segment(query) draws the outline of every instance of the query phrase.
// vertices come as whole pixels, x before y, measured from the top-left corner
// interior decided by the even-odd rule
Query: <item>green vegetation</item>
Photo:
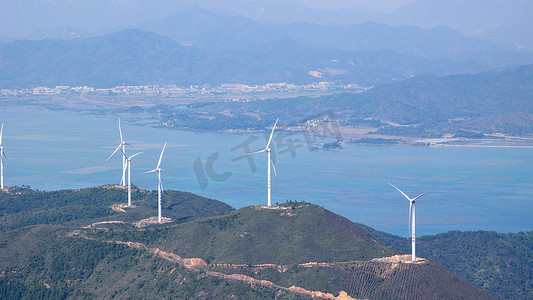
[[[354,143],[358,143],[372,145],[386,145],[395,144],[399,142],[399,140],[397,139],[392,139],[374,138],[370,138],[366,137],[358,140],[353,140],[349,142]]]
[[[0,296],[4,299],[109,299],[113,298],[128,299],[134,298],[149,299],[203,299],[208,298],[271,299],[278,295],[283,299],[291,299],[291,294],[274,288],[252,287],[245,283],[204,276],[201,272],[190,271],[176,264],[152,255],[145,250],[139,250],[112,243],[107,243],[66,236],[67,227],[41,226],[27,228],[0,235],[3,245],[0,249],[0,267],[3,272],[0,282]]]
[[[22,299],[26,300],[37,299],[65,299],[67,295],[67,292],[61,289],[52,289],[45,286],[37,283],[33,283],[30,285],[26,285],[20,281],[0,279],[0,299]]]
[[[311,204],[289,203],[286,209],[262,209],[258,207],[247,207],[224,215],[139,231],[122,231],[96,232],[97,236],[106,239],[140,242],[150,247],[165,249],[184,257],[201,257],[209,263],[259,264],[264,263],[287,264],[295,264],[313,261],[326,262],[364,260],[397,254],[397,252],[376,242],[362,229],[345,218],[332,213],[321,207]]]
[[[64,190],[49,192],[35,191],[25,187],[14,187],[7,193],[0,193],[0,231],[6,231],[31,225],[42,224],[66,224],[77,225],[86,224],[88,220],[104,220],[111,219],[123,221],[135,221],[157,215],[157,192],[142,191],[134,188],[132,192],[132,202],[139,207],[131,209],[120,215],[109,207],[113,204],[125,203],[127,199],[127,190],[119,188],[89,188],[78,190]],[[231,207],[224,203],[185,192],[173,191],[167,191],[163,197],[163,215],[176,220],[183,220],[220,214],[221,212],[232,211]]]
[[[474,138],[483,138],[485,133],[503,133],[511,135],[524,136],[533,135],[533,106],[530,100],[533,96],[533,64],[499,72],[488,72],[477,74],[444,76],[424,75],[397,83],[380,85],[359,94],[346,93],[323,96],[317,98],[305,97],[237,102],[201,103],[190,106],[191,110],[176,109],[170,106],[154,107],[148,111],[160,115],[160,122],[172,127],[206,130],[225,130],[229,129],[254,130],[263,130],[275,122],[275,116],[280,118],[282,126],[296,126],[309,117],[331,111],[339,125],[379,128],[374,134],[436,138],[449,133],[457,137]],[[386,141],[370,138],[360,140],[356,142],[375,143]],[[331,116],[322,115],[316,119],[324,122],[331,121]]]
[[[173,298],[304,299],[309,296],[287,289],[292,285],[312,291],[328,292],[336,296],[341,290],[357,298],[401,299],[420,298],[451,298],[486,299],[491,297],[437,263],[429,262],[415,265],[398,262],[377,262],[370,259],[394,255],[400,253],[378,242],[362,227],[321,207],[305,202],[287,202],[273,209],[257,206],[234,210],[221,202],[178,191],[166,191],[164,201],[164,214],[173,218],[174,222],[140,228],[133,227],[133,222],[155,215],[155,192],[134,189],[135,207],[112,211],[110,206],[125,201],[125,189],[107,186],[98,188],[49,192],[34,191],[26,187],[13,189],[0,194],[0,220],[4,226],[0,234],[0,297],[7,299],[76,299],[144,298],[167,299]],[[478,266],[458,263],[457,268],[463,268],[467,279],[498,295],[526,297],[530,294],[517,293],[517,284],[530,285],[530,279],[525,278],[514,285],[509,281],[505,265],[524,264],[523,274],[529,274],[531,239],[530,233],[504,238],[505,245],[512,244],[512,261],[504,260],[494,269],[495,263],[483,263],[484,251],[472,250],[482,254]],[[168,253],[186,258],[201,258],[210,265],[191,269],[169,257]],[[447,249],[436,241],[452,246],[458,237],[452,233],[447,240],[438,234],[432,248]],[[400,246],[405,240],[381,234],[389,245]],[[479,245],[492,244],[499,236],[488,236],[480,240]],[[242,274],[250,277],[228,278],[225,274]],[[508,286],[495,289],[500,277]],[[267,280],[274,284],[254,283],[250,280]],[[421,249],[431,240],[421,237]],[[452,255],[453,251],[449,249],[440,256]],[[25,212],[15,207],[28,207]],[[495,252],[510,257],[508,252]],[[233,266],[215,264],[238,264]],[[467,243],[463,249],[470,249]],[[321,263],[301,265],[310,262]]]
[[[359,261],[355,262],[325,265],[313,267],[293,266],[282,272],[272,268],[251,267],[225,268],[217,268],[225,272],[241,273],[258,278],[272,281],[284,286],[299,286],[310,290],[315,289],[335,295],[341,290],[358,299],[433,299],[437,293],[439,299],[491,299],[489,295],[482,291],[477,289],[470,283],[463,279],[459,278],[449,270],[432,261],[422,265],[415,265],[403,263],[383,263],[371,261]]]
[[[336,117],[348,122],[344,116],[368,103],[369,100],[356,94],[342,93],[337,95],[322,96],[317,98],[311,97],[304,97],[277,99],[261,100],[246,102],[195,103],[191,105],[191,110],[184,110],[171,106],[157,106],[147,110],[151,113],[159,115],[161,123],[165,123],[172,127],[205,130],[249,129],[256,130],[261,130],[273,125],[277,118],[283,121],[283,125],[296,126],[312,116],[319,115],[318,119],[322,121],[332,115],[326,113],[334,111]],[[366,124],[372,121],[364,120],[355,121]],[[206,114],[211,118],[205,118]]]
[[[0,193],[0,219],[3,225],[0,234],[0,299],[85,299],[138,298],[170,299],[219,298],[260,299],[294,299],[294,294],[283,290],[261,286],[251,286],[247,283],[206,276],[201,272],[192,272],[181,266],[158,257],[145,250],[132,248],[125,245],[82,238],[77,232],[78,228],[96,221],[123,221],[130,222],[155,215],[156,208],[152,201],[157,195],[153,192],[134,190],[134,202],[137,206],[122,212],[112,211],[110,205],[124,202],[127,193],[123,189],[106,187],[48,192],[42,192],[23,187]],[[189,193],[174,191],[166,191],[164,199],[164,214],[180,222],[208,216],[218,215],[233,210],[230,206],[215,200],[205,198]],[[126,225],[107,224],[111,228],[134,228]],[[58,225],[38,225],[34,224],[62,224]]]
[[[318,206],[304,202],[288,202],[281,205],[281,209],[268,209],[257,206],[244,208],[223,215],[141,230],[117,229],[107,231],[93,230],[84,232],[89,238],[140,242],[148,247],[162,249],[186,257],[199,257],[211,264],[207,269],[228,274],[242,274],[258,279],[267,280],[284,287],[297,286],[310,290],[326,292],[336,295],[342,290],[355,298],[390,299],[431,298],[436,294],[445,299],[465,298],[470,299],[486,299],[491,297],[436,263],[430,262],[418,265],[369,261],[373,258],[390,256],[399,253],[377,243],[359,226]],[[320,265],[297,265],[309,262],[320,262]]]
[[[37,224],[61,224],[74,223],[91,219],[110,216],[116,214],[109,207],[111,204],[119,202],[117,200],[127,196],[123,190],[94,188],[79,190],[66,190],[50,192],[45,192],[35,191],[25,187],[20,188],[14,187],[7,193],[4,192],[0,193],[0,232]]]
[[[533,299],[533,231],[507,234],[486,231],[466,232],[453,231],[432,236],[424,236],[417,239],[417,255],[438,262],[479,287],[500,298],[513,299]],[[377,231],[366,227],[370,234],[384,244],[404,252],[410,252],[410,243],[408,239]]]
[[[420,238],[420,248],[424,249],[421,254],[442,264],[484,289],[495,295],[512,299],[527,299],[533,298],[533,231],[507,234],[492,232],[462,232],[455,231],[446,233]]]

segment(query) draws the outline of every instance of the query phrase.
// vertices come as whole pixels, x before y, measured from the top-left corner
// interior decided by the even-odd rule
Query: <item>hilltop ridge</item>
[[[398,252],[382,245],[369,235],[364,229],[345,218],[335,214],[319,206],[307,203],[299,204],[292,203],[283,205],[276,209],[259,206],[251,206],[217,216],[176,224],[169,224],[162,230],[148,228],[142,232],[127,230],[103,236],[107,239],[114,239],[140,242],[150,247],[162,248],[185,257],[200,257],[209,263],[254,264],[270,263],[279,264],[295,264],[313,261],[326,262],[357,260],[368,260],[374,258],[399,254]]]
[[[16,188],[7,193],[0,193],[0,222],[6,225],[0,233],[0,296],[5,297],[53,299],[58,298],[99,298],[152,296],[158,299],[180,297],[199,299],[227,297],[269,299],[308,299],[312,298],[335,299],[363,298],[378,299],[445,298],[491,299],[489,295],[435,262],[420,258],[417,263],[406,263],[401,253],[380,243],[361,226],[314,204],[303,202],[289,202],[270,208],[263,206],[250,206],[236,210],[218,201],[179,191],[167,191],[163,200],[164,216],[171,216],[169,223],[136,227],[138,220],[155,215],[156,209],[152,202],[154,192],[134,190],[134,207],[117,209],[117,204],[124,203],[126,192],[123,188],[105,187],[51,192],[33,191],[27,188]],[[29,206],[27,217],[11,205]],[[72,214],[85,217],[72,218]]]
[[[445,298],[487,299],[491,297],[437,263],[421,259],[415,264],[408,262],[408,256],[402,256],[398,251],[385,247],[372,237],[360,226],[319,206],[304,202],[289,202],[270,208],[258,205],[246,207],[217,216],[203,218],[177,224],[172,224],[140,230],[131,230],[126,227],[116,227],[112,230],[94,229],[78,233],[87,238],[137,245],[165,255],[182,263],[205,271],[209,274],[255,284],[280,287],[300,291],[315,291],[324,297],[331,299],[336,295],[345,295],[356,298],[390,298],[394,299],[425,298],[435,295]]]

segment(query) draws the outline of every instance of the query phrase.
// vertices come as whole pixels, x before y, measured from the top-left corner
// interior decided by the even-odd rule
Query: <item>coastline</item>
[[[50,111],[65,110],[83,114],[89,114],[102,117],[109,117],[118,116],[133,125],[154,127],[154,128],[183,130],[192,132],[213,133],[221,133],[240,136],[260,133],[264,129],[220,129],[216,130],[168,126],[158,120],[156,116],[144,110],[138,111],[131,111],[132,106],[122,105],[100,101],[89,102],[76,99],[67,99],[60,97],[39,96],[35,97],[0,97],[1,107],[4,110],[10,107],[24,108],[32,110],[46,110]],[[451,135],[445,135],[439,138],[429,138],[408,136],[375,134],[378,128],[365,126],[355,127],[335,125],[336,135],[323,136],[328,139],[337,141],[342,144],[350,144],[380,146],[406,145],[428,147],[469,147],[474,148],[478,147],[489,148],[533,148],[533,137],[525,136],[512,136],[499,133],[484,133],[485,138],[474,139],[461,137],[456,138]],[[292,127],[281,128],[281,132],[292,134],[303,134],[305,130],[301,128],[292,126]],[[98,102],[99,106],[94,106],[94,102]]]

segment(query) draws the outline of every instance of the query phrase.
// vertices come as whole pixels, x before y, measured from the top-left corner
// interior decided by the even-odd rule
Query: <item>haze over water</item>
[[[492,230],[502,232],[532,231],[533,221],[530,217],[533,206],[533,148],[436,147],[432,148],[409,146],[365,146],[345,145],[342,151],[309,151],[305,144],[297,143],[293,158],[289,152],[278,153],[276,163],[277,176],[273,176],[273,203],[290,200],[307,201],[321,205],[352,220],[390,233],[408,236],[408,201],[386,182],[391,182],[413,197],[434,186],[434,190],[417,201],[417,235],[432,234],[454,230]],[[27,185],[40,190],[52,190],[90,187],[119,182],[121,177],[121,159],[119,155],[105,161],[119,143],[117,118],[91,116],[65,111],[31,110],[24,107],[7,107],[0,114],[0,120],[5,123],[3,144],[8,158],[5,164],[5,185]],[[132,182],[143,189],[156,189],[157,176],[141,173],[154,168],[164,142],[169,141],[161,164],[164,188],[191,192],[225,202],[236,208],[258,204],[266,204],[266,153],[253,156],[257,171],[252,172],[247,159],[231,160],[245,153],[241,150],[230,151],[250,137],[217,133],[198,133],[130,125],[123,119],[122,126],[125,141],[134,146],[126,148],[129,155],[141,151],[145,152],[132,160]],[[193,167],[194,161],[199,157],[204,163],[213,152],[220,155],[214,163],[214,172],[219,173],[232,172],[228,179],[220,181],[209,179],[207,188],[202,190]],[[262,135],[257,134],[258,139],[249,147],[253,150],[262,149],[266,143]],[[293,135],[292,139],[304,140],[303,135]],[[273,142],[275,148],[279,138]]]

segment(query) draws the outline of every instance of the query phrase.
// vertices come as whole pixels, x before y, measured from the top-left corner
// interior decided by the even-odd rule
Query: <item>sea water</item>
[[[390,233],[407,236],[409,202],[387,182],[392,183],[413,197],[433,187],[432,191],[416,201],[417,235],[434,234],[451,230],[492,230],[502,232],[528,231],[533,229],[533,149],[526,148],[383,146],[345,145],[342,151],[311,151],[302,134],[295,134],[288,139],[276,134],[272,146],[277,176],[272,172],[272,204],[290,200],[313,202],[350,219]],[[122,175],[122,159],[120,153],[105,161],[120,143],[117,116],[98,116],[69,111],[40,110],[21,106],[4,108],[0,115],[0,122],[5,123],[3,145],[8,158],[5,162],[5,185],[27,185],[40,190],[73,189],[120,182]],[[252,151],[262,149],[267,142],[262,134],[235,135],[220,133],[202,133],[134,125],[122,119],[122,129],[128,155],[144,152],[132,159],[132,183],[143,189],[157,189],[157,175],[142,173],[155,168],[164,143],[168,142],[161,165],[164,189],[182,190],[223,201],[236,208],[267,203],[267,156],[264,152],[253,156],[251,162],[240,145],[247,144]],[[287,141],[292,141],[292,147],[287,147]]]

